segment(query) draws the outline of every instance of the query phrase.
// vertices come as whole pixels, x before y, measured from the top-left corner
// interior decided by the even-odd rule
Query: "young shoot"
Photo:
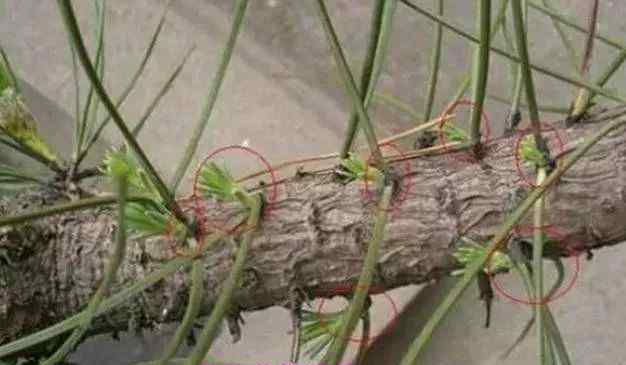
[[[209,162],[202,167],[200,173],[198,181],[198,187],[201,193],[206,197],[211,197],[223,202],[239,201],[247,207],[250,208],[255,205],[254,200],[248,192],[235,179],[225,165],[221,167],[214,162]]]
[[[225,165],[221,167],[214,162],[209,162],[202,167],[199,178],[198,185],[199,190],[207,197],[212,197],[218,200],[227,202],[237,200],[236,193],[243,190],[232,175]]]
[[[376,183],[381,182],[383,178],[381,171],[370,165],[353,153],[350,153],[348,158],[342,160],[340,167],[337,172],[343,179],[346,182],[361,180]]]
[[[334,312],[322,313],[306,310],[302,310],[302,323],[301,342],[307,355],[312,359],[322,358],[329,346],[335,338],[340,326],[346,310]]]
[[[544,154],[539,149],[536,144],[533,136],[529,134],[524,137],[523,138],[520,144],[520,149],[519,154],[522,160],[526,165],[533,167],[541,168],[547,166],[548,162]]]
[[[452,276],[459,276],[465,274],[465,267],[469,266],[471,263],[485,255],[489,255],[488,248],[468,238],[462,238],[464,245],[458,248],[456,252],[453,255],[462,267],[464,268],[456,270],[451,273]],[[491,274],[505,272],[509,271],[512,267],[512,262],[510,257],[505,253],[500,250],[495,250],[488,261],[488,266],[486,265],[483,269],[485,273]]]
[[[142,237],[156,236],[170,234],[176,238],[181,240],[185,237],[186,230],[185,226],[180,222],[169,212],[156,188],[148,177],[146,172],[140,167],[139,163],[130,152],[112,151],[105,156],[103,171],[105,175],[111,178],[126,175],[128,180],[129,193],[145,196],[148,200],[145,202],[128,202],[125,209],[125,215],[129,230]]]
[[[444,133],[446,137],[449,142],[465,142],[469,140],[469,138],[465,132],[461,129],[449,123],[445,123],[442,128]]]

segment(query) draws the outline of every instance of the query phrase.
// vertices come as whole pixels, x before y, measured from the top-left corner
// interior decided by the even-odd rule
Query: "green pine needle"
[[[2,93],[5,89],[9,88],[13,88],[19,95],[20,91],[20,86],[7,56],[2,46],[0,44],[0,93]]]
[[[13,86],[12,83],[11,77],[7,67],[3,61],[4,60],[0,59],[0,92],[4,91],[4,90]]]
[[[45,185],[45,182],[39,179],[38,177],[29,175],[27,172],[20,171],[13,167],[5,164],[0,163],[0,190],[7,190],[20,189],[32,186],[36,184]]]

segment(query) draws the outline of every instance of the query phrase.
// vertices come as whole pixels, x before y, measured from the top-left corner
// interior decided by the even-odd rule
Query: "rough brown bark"
[[[516,171],[514,153],[515,135],[491,141],[481,162],[475,163],[459,161],[459,154],[416,158],[409,161],[410,171],[405,170],[403,163],[394,164],[403,188],[396,194],[396,208],[388,225],[382,248],[376,285],[385,289],[437,279],[456,267],[452,254],[461,235],[470,235],[477,239],[486,239],[505,217],[510,198],[520,192],[523,180]],[[343,185],[324,175],[291,178],[279,185],[279,196],[269,217],[256,232],[247,265],[249,269],[234,302],[234,309],[249,311],[276,305],[288,305],[292,288],[299,288],[315,296],[328,296],[334,286],[356,283],[373,225],[375,202],[363,200],[361,181]],[[110,209],[103,208],[44,219],[14,228],[0,228],[0,248],[6,249],[13,264],[0,261],[0,345],[64,319],[82,309],[96,288],[113,241],[115,220]],[[564,244],[579,251],[617,243],[626,238],[626,136],[622,127],[603,139],[550,190],[547,196],[550,223],[557,225]],[[142,327],[162,320],[163,309],[168,308],[168,321],[180,318],[185,304],[188,285],[186,272],[179,273],[161,282],[112,315],[111,330],[132,318]],[[129,243],[127,255],[119,273],[114,292],[146,275],[171,257],[167,242],[160,238]],[[204,313],[208,311],[233,261],[233,244],[226,240],[203,257],[206,271]],[[564,149],[554,148],[554,155],[566,155],[584,135],[598,128],[598,124],[621,116],[626,109],[614,109],[598,114],[587,123],[566,128],[563,124],[555,125],[563,137]],[[31,192],[16,199],[5,200],[0,207],[3,215],[36,209],[57,199],[54,195]]]

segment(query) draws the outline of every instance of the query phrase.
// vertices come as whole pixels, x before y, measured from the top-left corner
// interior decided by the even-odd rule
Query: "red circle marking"
[[[392,298],[387,294],[384,287],[380,286],[371,286],[369,289],[368,294],[382,294],[390,304],[393,312],[393,317],[383,329],[377,335],[368,338],[368,344],[379,338],[380,336],[388,334],[397,325],[398,317],[398,310],[396,305]],[[342,294],[353,293],[355,287],[346,284],[333,289],[328,293],[331,297]],[[327,299],[322,297],[315,313],[319,320],[322,327],[325,328],[326,332],[330,332],[326,324],[320,315],[323,306]],[[361,343],[364,341],[360,338],[354,338],[350,337],[349,341],[356,343]],[[336,336],[335,332],[330,335]]]
[[[411,186],[410,180],[403,178],[400,180],[405,180],[406,182],[400,191],[400,193],[392,202],[390,208],[385,209],[386,212],[391,212],[395,213],[398,211],[400,204],[407,199]],[[370,152],[370,155],[366,161],[365,168],[364,186],[361,191],[362,199],[365,201],[372,201],[374,197],[374,193],[370,190],[367,175],[370,165],[370,161],[373,157]],[[397,152],[400,158],[407,157],[393,142],[389,142],[379,145],[379,147],[389,147]],[[407,158],[403,164],[404,165],[405,175],[409,175],[411,171],[411,163]],[[382,209],[378,206],[377,204],[377,209]]]
[[[475,103],[466,99],[461,99],[449,105],[439,117],[441,121],[438,124],[438,135],[443,147],[448,153],[450,158],[460,161],[474,163],[478,161],[472,154],[467,151],[463,151],[459,154],[458,152],[450,151],[445,134],[443,131],[443,126],[450,120],[443,117],[455,111],[458,105],[468,105],[471,109],[475,109]],[[481,117],[484,122],[480,124],[485,127],[485,133],[481,135],[481,144],[487,145],[491,140],[490,120],[484,108],[481,111]]]
[[[487,274],[496,292],[506,298],[516,303],[534,306],[539,305],[544,305],[562,297],[572,289],[579,276],[581,264],[580,259],[581,251],[576,250],[568,245],[563,243],[565,235],[552,225],[546,225],[539,228],[549,234],[556,238],[560,241],[560,246],[566,250],[574,260],[574,270],[571,278],[567,285],[560,290],[558,290],[551,295],[538,300],[525,299],[517,297],[506,290],[497,278],[497,275],[488,272],[490,265],[491,259],[497,248],[491,251],[488,256],[485,265],[487,269]],[[535,226],[522,226],[522,228],[515,226],[515,232],[518,236],[525,235],[521,232],[527,231],[532,232]]]
[[[520,153],[520,147],[522,139],[527,135],[532,132],[533,128],[529,126],[529,128],[522,129],[517,131],[517,137],[516,137],[514,154],[517,173],[524,183],[526,185],[530,187],[537,187],[538,185],[531,181],[522,170],[522,163]],[[540,123],[541,132],[553,132],[555,136],[558,147],[561,154],[564,150],[564,144],[558,130],[554,127],[548,123]]]
[[[198,166],[194,178],[192,195],[198,203],[202,203],[203,199],[198,191],[198,180],[202,167],[211,159],[217,155],[227,151],[240,150],[252,155],[265,167],[265,171],[270,174],[272,189],[268,198],[264,206],[263,215],[265,222],[270,217],[273,209],[273,205],[277,198],[278,194],[278,185],[275,171],[265,158],[258,152],[251,148],[239,145],[229,145],[216,149],[207,155]],[[249,226],[243,222],[229,228],[223,228],[227,221],[211,223],[206,214],[203,217],[203,224],[208,232],[209,228],[225,232],[228,234],[241,233],[243,228],[248,229],[255,228]],[[221,206],[222,203],[218,201],[216,205]]]

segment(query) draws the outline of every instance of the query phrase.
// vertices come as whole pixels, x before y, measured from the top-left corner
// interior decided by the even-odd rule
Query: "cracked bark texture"
[[[484,241],[505,218],[513,197],[528,188],[515,168],[515,135],[491,141],[481,162],[467,162],[462,153],[417,158],[392,164],[402,178],[381,249],[376,287],[386,289],[435,280],[457,267],[452,256],[460,236],[465,235]],[[271,204],[271,212],[255,232],[243,282],[234,298],[233,311],[252,311],[275,305],[288,306],[293,288],[299,288],[314,296],[332,296],[333,289],[357,282],[376,211],[375,197],[364,200],[362,181],[345,185],[333,181],[328,174],[290,178],[278,185],[278,199]],[[112,208],[101,208],[50,217],[16,227],[0,227],[0,246],[11,260],[0,261],[0,345],[55,323],[82,310],[97,287],[114,240],[115,220]],[[600,141],[546,194],[549,222],[557,227],[563,238],[562,244],[575,251],[591,249],[618,243],[626,238],[626,136],[621,127]],[[128,327],[129,320],[141,328],[161,322],[181,319],[189,286],[188,272],[180,270],[175,275],[163,280],[98,322],[101,332]],[[129,242],[127,253],[112,292],[140,279],[171,257],[169,245],[162,237]],[[234,259],[234,243],[226,239],[202,257],[206,272],[203,312],[207,314]],[[550,132],[547,136],[554,155],[563,158],[584,136],[597,129],[599,124],[623,116],[626,108],[601,111],[586,123],[568,127],[563,123],[554,124],[561,137],[562,147]],[[58,201],[58,196],[50,192],[32,191],[1,202],[2,215],[19,213]],[[231,207],[213,207],[215,212],[233,213]],[[524,167],[523,172],[532,180],[533,171]]]

